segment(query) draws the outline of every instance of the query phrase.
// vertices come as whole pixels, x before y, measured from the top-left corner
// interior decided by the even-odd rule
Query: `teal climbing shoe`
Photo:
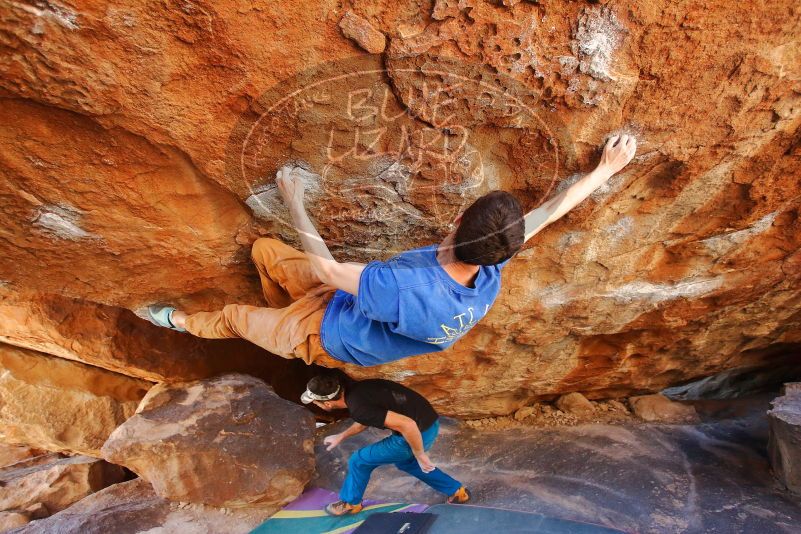
[[[187,331],[183,328],[180,328],[174,325],[171,320],[171,316],[175,309],[174,307],[156,305],[148,307],[148,315],[150,322],[156,325],[181,332]]]

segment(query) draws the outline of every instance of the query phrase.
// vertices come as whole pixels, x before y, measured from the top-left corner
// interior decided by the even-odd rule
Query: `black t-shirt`
[[[381,379],[371,379],[351,383],[345,392],[345,400],[352,419],[363,425],[380,428],[386,428],[384,424],[388,410],[408,417],[414,420],[421,432],[426,430],[438,419],[438,415],[429,402],[422,396],[413,390],[394,382]]]

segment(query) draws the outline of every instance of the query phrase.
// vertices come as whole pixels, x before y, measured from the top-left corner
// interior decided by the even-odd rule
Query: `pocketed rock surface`
[[[379,368],[349,369],[356,377],[386,377],[419,389],[444,413],[461,417],[503,416],[534,402],[577,391],[594,400],[643,394],[736,367],[766,367],[801,343],[801,192],[799,3],[794,0],[763,2],[640,0],[625,3],[448,1],[336,2],[297,0],[255,6],[224,0],[182,5],[6,2],[0,27],[0,216],[0,283],[17,291],[59,296],[141,314],[147,304],[165,301],[191,311],[213,310],[227,303],[262,304],[256,274],[248,259],[250,244],[262,234],[297,243],[272,178],[286,161],[301,163],[319,175],[307,184],[310,213],[338,260],[366,262],[441,240],[455,216],[481,193],[498,188],[513,192],[529,210],[575,181],[598,162],[598,149],[610,133],[631,132],[640,142],[634,162],[569,214],[539,233],[505,268],[502,293],[490,313],[448,352],[412,358]],[[340,22],[350,11],[388,41],[382,54],[368,54],[341,31]],[[145,360],[140,371],[130,360],[116,369],[155,379],[169,370]],[[68,340],[82,337],[80,324],[67,323],[54,350],[71,358]],[[25,347],[40,343],[33,321],[14,336]],[[109,333],[125,345],[137,329]]]
[[[154,386],[142,401],[134,415],[112,433],[102,448],[103,457],[110,462],[127,467],[152,484],[157,495],[173,501],[206,504],[221,507],[279,507],[299,496],[314,472],[313,441],[314,421],[310,412],[301,406],[281,399],[261,380],[246,375],[230,374],[210,379],[171,385],[161,384]]]

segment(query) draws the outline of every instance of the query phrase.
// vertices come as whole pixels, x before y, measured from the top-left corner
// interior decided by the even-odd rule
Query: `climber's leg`
[[[335,365],[337,361],[326,354],[319,342],[320,327],[325,309],[335,290],[329,286],[322,285],[285,308],[271,308],[242,305],[227,305],[222,310],[213,312],[201,312],[189,315],[181,322],[188,332],[198,337],[215,339],[220,338],[241,338],[246,339],[272,353],[287,358],[299,358],[310,364]]]
[[[312,268],[311,264],[305,254],[275,239],[267,238],[259,238],[252,244],[251,257],[259,273],[264,296],[269,306],[276,308],[282,308],[303,297],[306,293],[322,284]]]

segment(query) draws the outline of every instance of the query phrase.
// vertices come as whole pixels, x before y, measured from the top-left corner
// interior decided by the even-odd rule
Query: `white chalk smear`
[[[590,198],[596,201],[600,201],[607,196],[617,192],[622,189],[626,182],[626,176],[622,173],[617,173],[601,185],[591,193]]]
[[[378,173],[377,178],[386,182],[392,183],[399,196],[406,196],[409,191],[409,187],[413,173],[409,167],[401,162],[391,160],[390,164]]]
[[[54,21],[63,27],[72,30],[78,29],[80,27],[77,21],[77,14],[68,8],[59,5],[50,0],[48,1],[41,1],[37,2],[37,7],[19,2],[11,2],[11,5],[36,16]],[[34,25],[34,33],[42,33],[42,28]]]
[[[393,372],[388,375],[391,380],[400,382],[407,378],[417,375],[414,371],[408,370],[402,370],[400,371]]]
[[[245,201],[246,205],[252,210],[255,217],[265,219],[279,218],[288,223],[290,220],[288,210],[281,196],[276,183],[272,182],[253,188],[253,193]],[[322,195],[323,189],[321,176],[306,169],[302,162],[297,164],[296,173],[301,177],[305,191],[304,197],[307,202],[313,203]]]
[[[612,80],[611,69],[614,51],[621,42],[621,35],[625,30],[613,11],[606,7],[587,7],[580,16],[571,46],[573,55],[578,57],[579,61],[578,67],[580,72],[605,81]],[[568,60],[567,65],[569,69],[570,62]]]
[[[709,237],[700,241],[708,250],[719,257],[725,255],[733,248],[754,236],[762,233],[771,227],[779,211],[775,211],[762,217],[750,226],[741,230],[730,232]]]
[[[88,232],[80,227],[81,212],[72,206],[60,205],[45,205],[36,209],[31,220],[33,226],[37,227],[54,237],[69,240],[94,239],[100,237]]]
[[[579,243],[583,237],[585,232],[579,231],[569,231],[562,235],[557,243],[557,247],[559,250],[563,250],[572,246]]]
[[[575,299],[575,292],[579,288],[564,284],[555,284],[544,287],[537,297],[537,298],[542,305],[548,308],[559,307]]]
[[[657,284],[641,281],[632,282],[602,293],[598,296],[607,296],[622,302],[631,302],[635,300],[645,300],[653,302],[659,302],[676,299],[682,297],[699,297],[710,293],[721,286],[724,280],[723,276],[709,278],[695,278],[673,284]]]
[[[634,226],[634,219],[630,216],[627,215],[622,217],[616,222],[605,229],[605,233],[609,236],[610,243],[615,243],[631,232]]]
[[[704,296],[718,289],[724,282],[724,275],[710,278],[694,278],[685,280],[672,284],[658,284],[642,281],[637,281],[629,283],[603,291],[592,291],[580,286],[575,286],[567,284],[554,284],[541,289],[536,297],[543,306],[550,308],[562,306],[575,300],[586,300],[602,297],[608,297],[622,303],[644,302],[657,303],[687,297],[699,297]]]

